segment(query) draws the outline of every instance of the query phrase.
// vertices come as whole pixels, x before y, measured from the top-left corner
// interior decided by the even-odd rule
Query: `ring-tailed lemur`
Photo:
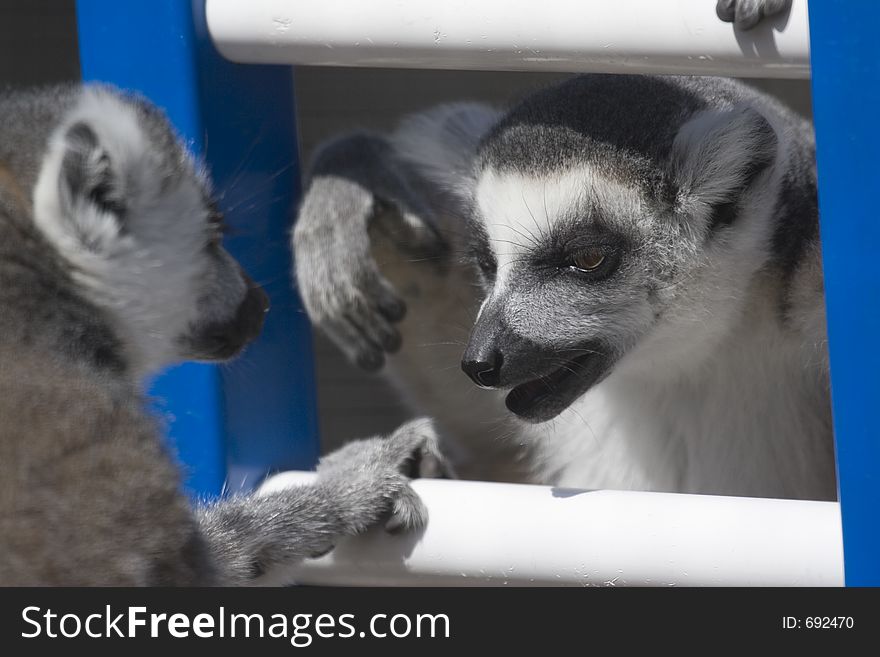
[[[325,143],[317,155],[294,235],[296,278],[310,316],[359,366],[377,370],[391,352],[387,368],[402,392],[419,410],[435,417],[457,471],[468,477],[514,479],[571,486],[800,498],[834,499],[835,488],[812,128],[810,123],[747,85],[722,78],[585,75],[535,93],[504,113],[478,104],[450,104],[407,118],[392,135],[354,134]],[[466,384],[458,363],[472,379],[488,392]],[[458,264],[461,254],[476,266]]]
[[[261,498],[241,496],[193,511],[181,491],[179,476],[152,418],[145,413],[140,378],[164,365],[184,358],[211,361],[232,357],[260,332],[268,299],[221,246],[221,217],[213,201],[206,176],[186,152],[159,111],[145,101],[101,87],[70,87],[0,95],[0,584],[131,585],[168,584],[239,584],[251,582],[275,565],[328,551],[340,535],[355,533],[389,515],[391,529],[418,527],[426,516],[405,475],[435,461],[431,427],[422,421],[404,426],[389,439],[362,441],[321,463],[317,484]]]

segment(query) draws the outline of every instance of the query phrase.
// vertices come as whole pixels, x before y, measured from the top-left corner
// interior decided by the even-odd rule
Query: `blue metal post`
[[[102,81],[140,92],[162,107],[194,151],[205,157],[232,231],[226,246],[269,294],[273,303],[261,338],[238,360],[222,367],[188,364],[174,368],[159,378],[152,391],[169,421],[169,434],[189,475],[187,487],[198,496],[218,495],[226,483],[232,488],[252,484],[270,469],[311,468],[317,456],[317,429],[310,328],[290,283],[289,224],[299,187],[291,68],[287,67],[243,66],[224,61],[211,45],[204,20],[204,0],[76,0],[82,79]]]
[[[809,3],[814,114],[817,137],[820,211],[831,365],[833,408],[840,498],[842,514],[846,584],[850,586],[880,586],[880,382],[880,352],[873,347],[880,336],[880,270],[877,256],[880,245],[880,210],[876,199],[880,186],[880,133],[877,122],[880,111],[880,56],[874,41],[880,21],[880,4],[872,0],[822,0]]]

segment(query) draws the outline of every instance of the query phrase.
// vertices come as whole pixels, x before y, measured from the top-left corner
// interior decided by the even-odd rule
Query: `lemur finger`
[[[716,14],[723,22],[733,22],[736,15],[736,0],[718,0],[716,6]]]
[[[396,430],[389,439],[389,444],[399,451],[401,472],[409,478],[450,478],[455,475],[439,448],[439,441],[432,420],[423,417],[407,422]]]
[[[360,328],[351,322],[347,317],[342,317],[324,321],[319,325],[321,329],[337,346],[341,350],[348,360],[366,371],[373,372],[379,370],[384,364],[384,354],[382,348],[366,338]]]
[[[427,524],[428,512],[423,502],[412,488],[407,485],[395,497],[392,507],[391,516],[385,524],[385,530],[393,534],[421,529]]]
[[[390,322],[395,323],[402,321],[406,315],[407,309],[406,303],[392,286],[384,277],[378,276],[370,282],[370,288],[368,293],[376,309],[384,318]]]
[[[401,320],[406,311],[406,306],[396,293],[391,285],[377,274],[369,277],[361,284],[364,288],[357,294],[349,294],[347,301],[335,314],[334,321],[343,323],[355,332],[354,343],[340,345],[344,350],[355,351],[357,356],[364,352],[372,352],[376,350],[393,353],[400,349],[402,342],[401,335],[392,323]],[[344,325],[341,332],[347,332]],[[376,360],[372,356],[369,361]]]
[[[328,543],[327,545],[319,548],[314,552],[308,555],[308,558],[317,559],[322,557],[328,554],[336,547],[335,543]]]
[[[350,316],[358,325],[379,322],[399,322],[406,313],[406,304],[389,282],[384,279],[372,263],[363,263],[354,274],[347,272],[344,276],[334,272],[329,272],[323,280],[300,286],[304,302],[313,321],[319,325],[327,321],[337,321],[344,316]]]
[[[384,297],[376,300],[376,304],[377,308],[388,321],[393,322],[399,322],[404,319],[407,311],[406,302],[395,296],[393,297]]]
[[[402,320],[406,313],[406,304],[391,283],[383,277],[373,260],[357,260],[357,265],[352,267],[350,259],[342,272],[330,272],[325,280],[320,281],[320,289],[315,289],[319,285],[312,285],[306,290],[310,299],[318,299],[316,311],[311,315],[337,317],[346,313],[369,320],[373,315],[381,315],[386,321],[395,322]]]
[[[387,354],[393,354],[399,351],[402,346],[402,337],[399,331],[387,324],[387,330],[384,330],[381,336],[382,345]]]
[[[362,316],[346,315],[346,320],[361,333],[364,340],[372,347],[381,351],[392,353],[400,348],[402,339],[398,331],[382,316],[378,314],[372,314],[367,317]]]
[[[382,369],[385,362],[385,358],[382,352],[377,350],[373,351],[367,351],[365,350],[358,353],[353,360],[356,365],[361,369],[367,372],[376,372]]]
[[[766,0],[763,12],[765,16],[772,16],[781,12],[789,8],[791,4],[791,0]]]
[[[748,30],[758,24],[763,16],[762,9],[763,0],[741,0],[737,3],[736,14],[734,21],[734,25],[741,30]]]
[[[436,440],[431,440],[425,442],[421,450],[421,457],[419,463],[418,472],[414,473],[410,478],[436,478],[443,479],[456,478],[449,463],[440,451]]]

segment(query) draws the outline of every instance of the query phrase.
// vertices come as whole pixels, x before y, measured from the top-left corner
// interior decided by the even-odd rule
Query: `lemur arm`
[[[297,282],[307,311],[314,324],[324,331],[353,362],[370,372],[382,368],[386,354],[400,349],[401,337],[396,327],[406,312],[406,302],[380,269],[371,250],[379,233],[399,251],[415,261],[438,263],[456,258],[455,249],[443,225],[449,215],[464,216],[469,198],[472,160],[480,137],[497,121],[498,113],[487,106],[469,103],[441,106],[406,119],[397,131],[387,136],[365,133],[348,134],[321,144],[313,163],[293,237]]]
[[[445,476],[446,467],[438,451],[433,429],[428,420],[420,419],[404,424],[390,437],[355,441],[323,458],[319,465],[316,483],[269,494],[264,496],[252,495],[236,497],[198,510],[197,518],[218,583],[226,585],[248,584],[265,575],[271,575],[274,566],[288,566],[305,558],[318,556],[331,550],[341,537],[356,534],[383,520],[388,531],[409,531],[421,528],[427,522],[427,511],[409,484],[409,478],[420,476]]]

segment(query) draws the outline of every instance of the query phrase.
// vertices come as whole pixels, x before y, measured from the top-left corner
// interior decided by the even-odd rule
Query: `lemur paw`
[[[353,363],[368,371],[377,371],[384,363],[386,354],[397,352],[403,341],[396,327],[406,313],[405,302],[380,271],[372,252],[371,231],[378,231],[398,249],[417,260],[436,261],[447,247],[430,220],[430,211],[414,192],[410,176],[392,154],[390,145],[380,136],[352,135],[335,140],[324,146],[314,166],[314,175],[305,193],[293,235],[297,283],[307,312],[313,324],[329,336]]]
[[[355,441],[323,458],[318,467],[318,482],[327,486],[339,501],[338,511],[350,533],[358,533],[375,524],[384,521],[386,530],[393,533],[420,529],[427,523],[427,510],[409,483],[410,479],[424,477],[451,477],[451,469],[440,452],[436,434],[430,420],[421,418],[402,425],[389,437]]]
[[[773,16],[789,8],[792,0],[717,0],[716,12],[721,21],[734,23],[737,28],[744,30],[750,29],[759,23],[763,18]]]
[[[374,371],[382,367],[386,353],[392,353],[401,347],[401,337],[395,325],[402,320],[406,312],[405,302],[380,272],[372,256],[366,228],[353,221],[349,215],[372,215],[373,199],[368,191],[348,181],[331,179],[313,181],[307,194],[294,235],[297,285],[312,323],[334,341],[350,360],[365,370]],[[332,203],[317,203],[322,198],[333,199]],[[321,205],[322,211],[312,210],[315,204]]]

